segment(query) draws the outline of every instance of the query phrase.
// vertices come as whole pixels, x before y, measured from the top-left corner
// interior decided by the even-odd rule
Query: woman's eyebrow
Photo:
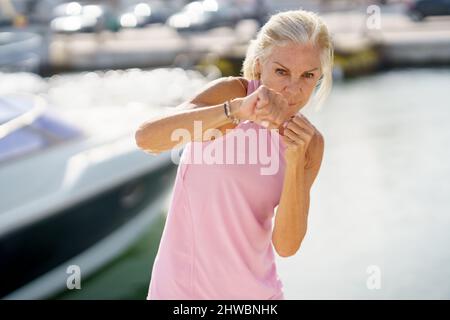
[[[276,63],[286,69],[288,70],[290,69],[286,67],[281,64],[281,63],[274,61],[274,63]],[[314,71],[319,69],[319,67],[317,67],[308,71],[304,71],[306,72],[309,72]]]

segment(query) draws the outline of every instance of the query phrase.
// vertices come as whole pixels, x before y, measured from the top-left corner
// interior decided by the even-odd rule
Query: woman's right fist
[[[232,101],[237,104],[238,108],[235,112],[235,116],[240,119],[253,121],[270,129],[274,128],[277,129],[296,112],[295,108],[290,107],[287,100],[280,94],[269,88],[264,85],[260,85],[252,94],[242,98],[237,98]]]

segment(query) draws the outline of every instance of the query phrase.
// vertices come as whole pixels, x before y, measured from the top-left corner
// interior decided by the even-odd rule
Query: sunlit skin
[[[260,75],[261,84],[283,95],[283,96],[291,106],[296,106],[294,114],[298,111],[305,105],[312,93],[321,75],[320,49],[316,46],[309,44],[306,45],[293,43],[285,46],[277,46],[273,48],[270,55],[262,62],[257,60],[255,69]]]
[[[319,131],[302,115],[295,115],[283,131],[282,138],[287,147],[285,152],[286,166],[282,194],[276,213],[272,239],[274,247],[280,256],[287,257],[295,254],[299,248],[306,234],[310,197],[310,190],[319,170],[323,156],[324,146],[323,138]],[[283,47],[275,47],[265,61],[257,61],[256,72],[260,74],[261,84],[281,95],[285,100],[280,103],[285,108],[291,109],[289,114],[294,115],[307,103],[321,75],[320,60],[320,50],[312,45],[291,44]]]

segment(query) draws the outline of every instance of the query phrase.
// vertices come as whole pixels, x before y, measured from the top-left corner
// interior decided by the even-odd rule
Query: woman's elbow
[[[300,247],[300,245],[297,246],[292,248],[275,248],[277,253],[280,257],[289,257],[295,255],[298,251]]]
[[[145,147],[144,145],[145,141],[143,137],[143,135],[142,128],[140,128],[135,131],[135,141],[138,148],[144,149]]]
[[[282,257],[288,257],[292,256],[296,254],[300,248],[306,233],[306,231],[300,234],[295,240],[278,242],[273,240],[274,247],[278,255]]]
[[[146,137],[144,130],[141,126],[135,133],[135,142],[137,146],[137,147],[147,152],[154,154],[158,154],[159,152],[156,147],[156,146],[153,145],[151,140]]]

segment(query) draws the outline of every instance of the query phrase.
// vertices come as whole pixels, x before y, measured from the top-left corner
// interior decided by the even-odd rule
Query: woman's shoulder
[[[240,90],[241,92],[244,96],[247,94],[248,86],[249,81],[246,78],[238,76],[228,76],[230,77],[226,77],[226,81],[228,81],[231,85],[240,88],[235,90]]]
[[[224,76],[226,77],[221,77],[213,80],[206,84],[202,91],[210,90],[211,89],[214,91],[219,91],[224,90],[236,94],[246,96],[249,81],[246,78],[238,76]]]
[[[235,76],[230,76],[226,77],[221,77],[214,80],[208,83],[205,88],[204,87],[201,94],[216,98],[222,101],[236,97],[245,97],[247,94],[248,82],[246,78]]]
[[[209,82],[205,85],[198,91],[193,94],[183,105],[190,104],[194,104],[199,106],[208,105],[212,105],[221,103],[227,100],[232,99],[238,97],[245,97],[247,94],[248,81],[242,77],[238,77],[231,76],[225,77],[218,78]]]
[[[239,83],[243,88],[245,91],[246,93],[248,89],[248,86],[249,80],[243,77],[232,77],[234,81],[239,82]]]

